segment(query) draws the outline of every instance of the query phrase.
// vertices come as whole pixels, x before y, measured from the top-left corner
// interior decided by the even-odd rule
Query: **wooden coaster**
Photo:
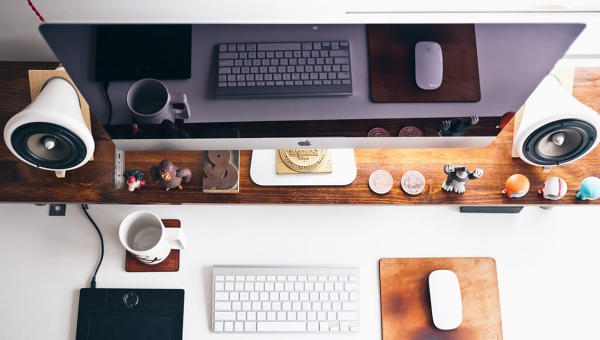
[[[149,265],[141,262],[132,254],[126,251],[126,259],[125,268],[127,272],[163,272],[178,271],[179,269],[180,250],[176,249],[172,249],[170,253],[165,260],[155,265]],[[162,221],[166,228],[180,228],[181,224],[180,220],[170,219],[163,219]]]
[[[495,260],[491,258],[385,258],[380,260],[380,283],[382,326],[382,340],[410,339],[463,340],[490,339],[499,340],[503,339],[497,275]],[[439,269],[448,269],[454,271],[458,277],[461,290],[463,311],[463,319],[461,325],[453,330],[438,330],[433,323],[429,294],[428,279],[430,272]]]

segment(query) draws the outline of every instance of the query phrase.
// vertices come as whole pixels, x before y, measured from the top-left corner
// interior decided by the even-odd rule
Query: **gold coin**
[[[322,166],[325,162],[328,153],[328,149],[282,149],[278,152],[283,163],[289,168],[295,171],[302,172],[311,172]]]

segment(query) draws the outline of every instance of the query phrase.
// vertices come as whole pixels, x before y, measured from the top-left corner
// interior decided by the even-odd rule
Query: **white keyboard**
[[[212,328],[214,332],[278,332],[282,333],[291,332],[301,333],[336,332],[355,333],[359,331],[359,269],[355,267],[323,267],[237,266],[213,266],[213,279]]]

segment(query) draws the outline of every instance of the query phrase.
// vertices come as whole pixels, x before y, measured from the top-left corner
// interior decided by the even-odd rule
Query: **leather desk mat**
[[[490,258],[385,258],[380,260],[380,280],[382,331],[382,340],[459,340],[482,339],[498,340],[503,339],[497,277],[495,260]],[[438,269],[448,269],[454,271],[458,277],[461,290],[463,310],[463,320],[460,326],[453,330],[440,330],[435,327],[432,320],[428,284],[428,277],[431,272]]]
[[[381,103],[408,102],[477,102],[481,99],[475,31],[475,26],[470,24],[372,24],[367,26],[368,34],[368,47],[369,57],[371,98],[373,102]],[[424,90],[416,86],[414,46],[418,41],[434,41],[440,44],[442,49],[443,67],[443,76],[441,86],[435,90]]]

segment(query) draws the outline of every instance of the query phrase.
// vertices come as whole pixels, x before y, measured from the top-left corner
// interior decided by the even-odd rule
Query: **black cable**
[[[103,84],[104,92],[108,106],[109,110],[109,113],[107,125],[110,125],[112,118],[112,111],[113,113],[112,105],[108,92],[109,82],[107,81],[106,80]]]
[[[96,277],[99,269],[103,260],[104,254],[104,243],[102,234],[98,227],[94,221],[87,212],[88,206],[87,204],[81,204],[82,209],[89,220],[95,228],[99,236],[101,245],[101,255],[98,264],[96,268],[90,284],[90,288],[96,288]]]

